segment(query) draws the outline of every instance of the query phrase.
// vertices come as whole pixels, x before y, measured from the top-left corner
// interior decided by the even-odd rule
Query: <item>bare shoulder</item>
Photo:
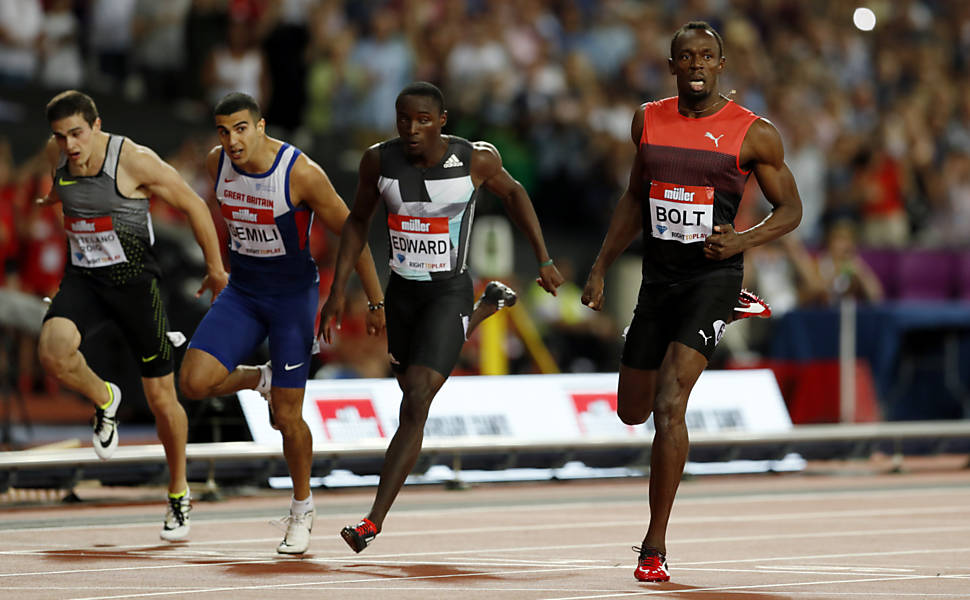
[[[206,165],[217,165],[223,150],[222,145],[215,145],[207,152],[206,157]]]
[[[309,177],[325,175],[323,168],[305,153],[301,152],[297,157],[293,165],[291,176]]]
[[[743,143],[742,152],[746,162],[781,163],[784,159],[784,149],[780,134],[775,126],[766,118],[760,117],[752,123],[747,132]]]
[[[472,163],[471,168],[473,177],[478,176],[486,179],[494,174],[502,168],[502,159],[501,155],[496,147],[490,143],[485,141],[476,141],[472,143]]]
[[[139,144],[126,137],[121,147],[119,158],[119,165],[125,172],[134,177],[139,186],[144,181],[155,180],[160,169],[168,165],[155,151],[147,146]]]
[[[376,174],[380,168],[380,143],[375,143],[365,150],[361,158],[359,165],[360,169],[359,170],[361,175],[365,175]]]
[[[494,145],[489,142],[485,141],[475,141],[471,142],[474,153],[484,153],[491,154],[501,159],[500,153]]]
[[[631,124],[631,138],[634,144],[639,145],[643,130],[645,121],[645,112],[648,103],[644,102],[635,112]]]

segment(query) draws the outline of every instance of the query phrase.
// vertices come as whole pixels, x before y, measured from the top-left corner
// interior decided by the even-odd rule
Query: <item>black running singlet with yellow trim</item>
[[[62,203],[68,255],[66,271],[77,273],[109,286],[119,286],[160,276],[161,270],[152,247],[154,240],[148,198],[128,198],[118,191],[116,178],[121,149],[126,138],[110,134],[101,170],[97,175],[89,176],[72,175],[69,171],[66,158],[62,159],[54,175],[54,187]]]

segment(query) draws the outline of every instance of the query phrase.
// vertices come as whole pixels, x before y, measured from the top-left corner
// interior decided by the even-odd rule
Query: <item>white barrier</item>
[[[643,425],[627,426],[616,417],[617,373],[593,374],[452,377],[445,383],[432,404],[425,430],[425,443],[459,438],[482,441],[504,439],[538,441],[548,440],[578,440],[609,438],[651,440],[654,433],[652,419]],[[686,418],[690,435],[722,433],[768,434],[786,432],[793,428],[774,376],[769,369],[755,370],[705,371],[691,394]],[[311,380],[308,384],[302,413],[318,446],[330,443],[370,443],[389,439],[396,430],[401,393],[395,379],[363,379],[359,380]],[[281,434],[270,427],[266,403],[258,393],[248,390],[237,394],[256,444],[281,445]],[[686,473],[758,472],[768,470],[798,470],[804,463],[795,455],[783,461],[732,461],[717,463],[688,463]],[[495,479],[520,478],[523,473],[493,471],[480,474],[463,474],[464,478]],[[430,480],[454,478],[455,474],[438,469]],[[562,474],[530,471],[528,478],[548,478]],[[580,465],[570,465],[572,476],[582,476]],[[610,474],[601,470],[591,470],[586,476],[602,476]],[[285,478],[273,479],[274,485],[290,485]],[[611,474],[624,475],[640,473],[626,469]],[[333,480],[320,480],[327,485],[337,485]],[[354,481],[341,476],[340,481]]]

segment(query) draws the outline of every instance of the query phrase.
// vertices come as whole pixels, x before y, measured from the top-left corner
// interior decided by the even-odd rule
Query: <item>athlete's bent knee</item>
[[[428,415],[432,398],[425,394],[409,393],[405,395],[400,407],[399,416],[400,424],[410,425],[423,428]]]
[[[275,424],[283,436],[287,436],[306,426],[301,413],[302,412],[290,410],[282,410],[275,406],[273,413]]]
[[[637,425],[645,423],[649,416],[649,412],[642,410],[636,410],[624,407],[617,408],[617,416],[625,425]]]
[[[199,377],[188,370],[184,369],[180,372],[179,379],[179,387],[183,395],[189,399],[198,400],[210,397],[213,387],[209,382],[205,381],[203,377]]]

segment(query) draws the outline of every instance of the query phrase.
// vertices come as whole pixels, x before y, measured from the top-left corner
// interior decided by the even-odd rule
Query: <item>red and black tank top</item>
[[[713,115],[701,118],[688,118],[677,111],[677,96],[646,104],[638,156],[643,168],[643,185],[642,190],[644,247],[643,275],[645,282],[667,282],[693,278],[724,270],[743,270],[743,257],[739,254],[723,261],[714,261],[703,257],[703,242],[717,224],[733,224],[749,172],[744,171],[739,162],[740,150],[748,129],[759,116],[731,101]]]

